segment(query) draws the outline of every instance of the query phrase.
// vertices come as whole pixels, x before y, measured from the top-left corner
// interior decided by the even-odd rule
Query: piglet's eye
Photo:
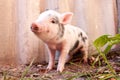
[[[55,23],[54,19],[53,21],[52,19],[51,23]]]

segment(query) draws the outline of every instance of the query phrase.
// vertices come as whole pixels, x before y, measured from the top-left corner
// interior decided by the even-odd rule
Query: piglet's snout
[[[39,28],[37,24],[36,23],[32,23],[31,28],[32,31],[34,32],[38,32],[39,30]]]

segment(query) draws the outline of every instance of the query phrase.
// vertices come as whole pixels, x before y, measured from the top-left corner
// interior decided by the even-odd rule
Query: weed
[[[26,68],[22,74],[21,78],[19,79],[22,80],[33,80],[30,78],[25,78],[26,75],[30,69],[30,68],[32,65],[34,61],[34,59],[33,59],[28,67],[26,67]]]
[[[116,34],[115,36],[111,36],[111,35],[103,35],[96,39],[94,42],[94,43],[93,43],[96,48],[99,54],[98,57],[97,57],[98,61],[101,56],[103,58],[104,61],[107,64],[108,69],[112,72],[112,76],[115,76],[116,74],[115,70],[112,67],[106,57],[106,54],[108,54],[108,53],[111,49],[113,45],[120,43],[120,34]],[[106,49],[102,50],[103,49],[103,47]],[[94,62],[95,65],[96,61]],[[109,78],[107,77],[107,78]],[[110,74],[109,74],[110,75]],[[109,76],[110,77],[110,76]]]

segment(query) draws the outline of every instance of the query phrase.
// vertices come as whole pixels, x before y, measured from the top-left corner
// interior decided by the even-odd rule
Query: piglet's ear
[[[65,12],[67,13],[63,13],[61,16],[61,20],[62,18],[61,23],[64,24],[69,24],[71,22],[73,14],[72,12]]]

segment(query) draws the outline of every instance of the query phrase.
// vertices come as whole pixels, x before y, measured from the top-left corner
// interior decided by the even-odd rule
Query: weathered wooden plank
[[[4,63],[5,62],[7,64],[15,63],[16,59],[15,56],[16,58],[16,33],[15,35],[16,30],[16,26],[15,22],[16,24],[16,18],[15,20],[16,13],[15,13],[14,12],[14,17],[13,14],[14,11],[15,12],[15,7],[14,8],[15,4],[14,0],[1,0],[0,3],[0,63]]]
[[[42,41],[41,41],[34,35],[30,29],[30,28],[32,21],[34,21],[38,16],[40,12],[40,0],[35,0],[37,1],[31,0],[18,0],[18,25],[19,23],[18,28],[18,38],[17,36],[18,40],[18,52],[20,60],[22,63],[27,64],[31,62],[33,58],[34,60],[35,58],[35,62],[41,62],[45,60],[45,53],[44,55],[45,51],[44,53],[45,48],[44,50],[44,45]]]

